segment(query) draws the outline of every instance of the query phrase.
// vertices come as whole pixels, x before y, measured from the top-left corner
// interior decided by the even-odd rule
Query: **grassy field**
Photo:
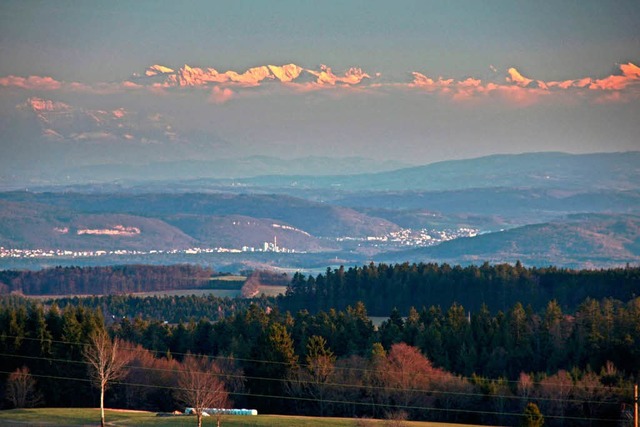
[[[288,286],[272,286],[262,285],[259,287],[259,291],[258,295],[260,295],[264,294],[267,296],[275,296],[286,293],[287,287]]]
[[[227,281],[236,282],[242,282],[246,281],[247,277],[246,276],[236,275],[225,275],[223,276],[215,276],[210,279],[210,281],[218,281],[223,282]]]
[[[55,425],[76,426],[98,426],[100,422],[100,409],[88,408],[38,408],[36,409],[20,409],[0,411],[0,425],[8,427],[28,426],[51,426]],[[265,415],[256,416],[225,416],[222,420],[222,426],[271,427],[283,426],[298,427],[384,427],[397,424],[391,424],[383,420],[362,420],[343,418],[331,418]],[[116,426],[150,426],[167,427],[192,426],[196,424],[195,417],[182,415],[161,417],[152,412],[115,410],[106,410],[106,419],[107,425]],[[412,427],[433,427],[444,425],[451,427],[462,427],[462,424],[449,424],[422,422],[403,422],[401,426]],[[203,426],[216,426],[215,417],[204,417]]]
[[[234,298],[240,296],[241,292],[239,289],[235,290],[229,289],[185,289],[181,290],[156,291],[139,293],[133,293],[130,295],[141,297],[156,296],[160,297],[165,296],[188,296],[192,295],[199,296],[213,295],[216,297],[225,297]]]
[[[217,297],[224,297],[235,298],[241,296],[241,289],[246,279],[245,276],[230,275],[228,276],[217,276],[210,279],[207,288],[181,289],[131,293],[130,295],[141,297],[158,296],[158,297],[167,296],[187,296],[194,295],[198,296],[213,295]],[[260,285],[258,292],[255,296],[259,296],[263,294],[267,296],[277,296],[286,292],[287,286]],[[58,299],[72,297],[79,297],[100,296],[98,295],[79,295],[27,295],[27,297],[40,300],[53,299]]]

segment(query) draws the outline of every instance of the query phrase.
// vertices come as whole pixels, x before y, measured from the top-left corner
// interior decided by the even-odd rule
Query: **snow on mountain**
[[[41,98],[35,97],[30,97],[22,106],[22,108],[29,108],[35,112],[44,112],[42,111],[51,112],[66,112],[71,110],[70,106],[64,103],[60,102],[55,102],[51,100],[46,100]]]
[[[145,75],[149,77],[154,76],[160,74],[167,74],[172,73],[175,71],[173,69],[160,65],[153,65],[146,70]]]
[[[186,64],[177,70],[161,65],[154,65],[146,69],[144,76],[153,77],[161,76],[165,77],[161,84],[167,87],[193,87],[224,83],[248,86],[255,86],[265,81],[275,81],[285,83],[307,83],[309,79],[304,76],[313,76],[312,82],[321,85],[334,85],[338,84],[353,85],[359,84],[364,78],[372,78],[360,68],[351,68],[344,73],[336,75],[329,66],[321,65],[319,70],[307,69],[292,63],[279,66],[275,65],[267,65],[250,68],[242,73],[232,70],[221,72],[213,68],[206,68],[192,67]]]
[[[32,97],[15,107],[26,118],[33,117],[40,126],[42,136],[49,141],[80,141],[84,142],[99,141],[148,141],[175,140],[177,136],[163,116],[148,117],[120,108],[109,110],[81,108],[57,101],[36,97]]]

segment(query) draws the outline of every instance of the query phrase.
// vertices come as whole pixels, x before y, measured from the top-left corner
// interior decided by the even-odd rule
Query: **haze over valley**
[[[436,261],[456,264],[520,262],[533,266],[555,265],[578,268],[627,265],[639,261],[640,152],[575,155],[560,153],[533,153],[518,155],[498,155],[476,159],[438,163],[367,175],[297,176],[276,175],[238,179],[204,179],[155,183],[123,180],[118,183],[37,188],[1,193],[0,257],[7,266],[36,266],[67,264],[194,262],[220,269],[240,269],[256,265],[305,270],[338,264],[356,265],[371,262]]]
[[[211,426],[216,425],[378,427],[450,425],[620,427],[638,424],[637,389],[640,378],[640,6],[639,0],[528,1],[300,0],[213,2],[209,0],[105,2],[1,0],[0,5],[0,425],[26,425]]]

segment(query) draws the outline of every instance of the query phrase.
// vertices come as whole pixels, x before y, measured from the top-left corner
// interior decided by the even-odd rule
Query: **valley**
[[[556,265],[577,268],[615,267],[640,262],[640,167],[640,152],[573,155],[558,153],[537,153],[495,156],[438,163],[386,172],[337,176],[258,176],[241,180],[241,187],[224,180],[186,180],[174,182],[123,182],[116,186],[105,184],[52,186],[0,193],[0,266],[7,268],[39,268],[51,265],[88,265],[134,263],[195,263],[229,271],[258,266],[308,271],[330,265],[358,265],[371,262],[433,261],[467,265],[486,261],[514,263],[518,260],[530,266]]]
[[[190,2],[90,2],[2,0],[0,8],[0,425],[312,426],[393,427],[425,426],[628,427],[639,424],[640,294],[640,0],[569,2],[356,2],[196,1]]]

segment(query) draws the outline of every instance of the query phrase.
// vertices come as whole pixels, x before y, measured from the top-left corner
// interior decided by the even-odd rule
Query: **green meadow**
[[[221,426],[273,427],[285,426],[294,427],[385,427],[389,426],[398,427],[432,427],[445,425],[449,427],[461,427],[470,425],[434,423],[428,422],[395,421],[363,419],[312,417],[269,415],[260,415],[256,416],[223,416]],[[6,427],[31,426],[100,426],[100,411],[96,408],[38,408],[36,409],[17,409],[0,411],[0,424]],[[167,427],[192,426],[196,424],[195,416],[178,415],[158,416],[155,412],[120,410],[105,410],[106,425],[115,426],[150,426]],[[204,417],[202,426],[216,426],[216,421],[215,417]]]

